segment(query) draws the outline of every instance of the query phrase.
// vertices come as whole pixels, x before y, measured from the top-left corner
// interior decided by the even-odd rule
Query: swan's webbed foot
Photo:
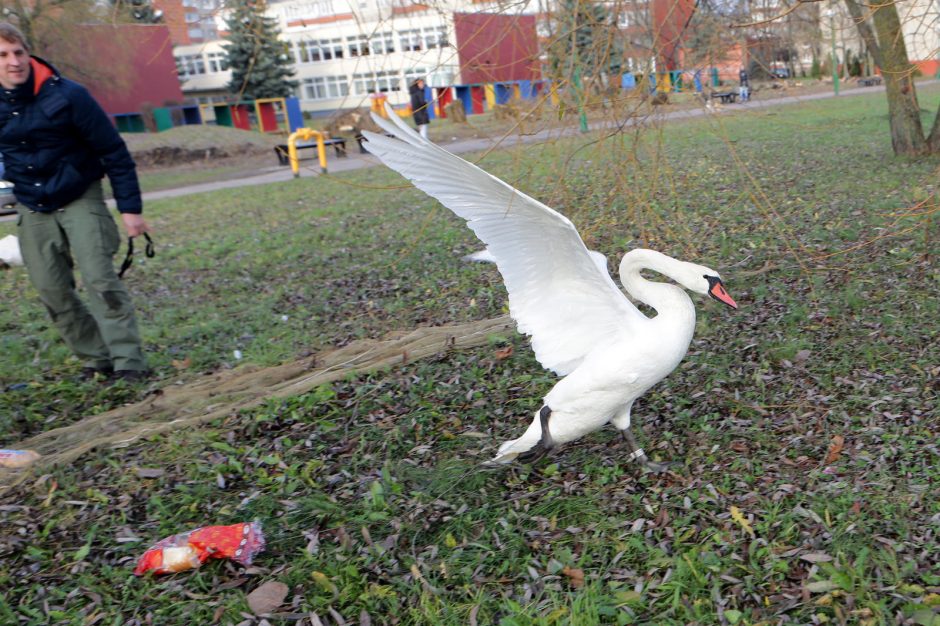
[[[643,467],[644,473],[662,474],[679,465],[673,462],[661,463],[654,462],[649,459],[643,449],[638,446],[630,428],[629,427],[620,431],[622,437],[630,451],[628,460],[637,460]]]
[[[543,458],[555,445],[549,431],[548,424],[552,410],[546,405],[541,408],[539,415],[541,430],[541,439],[528,451],[519,455],[516,459],[523,463],[531,464]]]

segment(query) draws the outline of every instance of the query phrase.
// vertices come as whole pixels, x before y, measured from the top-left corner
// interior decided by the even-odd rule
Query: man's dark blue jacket
[[[11,91],[0,88],[0,146],[5,168],[5,178],[15,185],[14,192],[18,202],[35,211],[48,212],[61,208],[80,197],[92,183],[108,175],[119,212],[124,213],[142,213],[142,201],[134,162],[124,142],[106,114],[84,86],[63,77],[48,63],[36,57],[31,57],[31,79]]]

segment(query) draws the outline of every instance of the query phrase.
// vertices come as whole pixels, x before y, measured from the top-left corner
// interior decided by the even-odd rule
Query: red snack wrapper
[[[198,567],[208,559],[222,559],[227,558],[246,566],[251,564],[254,557],[265,548],[265,542],[259,521],[225,526],[215,526],[201,527],[188,532],[175,535],[162,539],[147,550],[138,562],[134,574],[139,576],[150,571],[156,575],[174,573]]]

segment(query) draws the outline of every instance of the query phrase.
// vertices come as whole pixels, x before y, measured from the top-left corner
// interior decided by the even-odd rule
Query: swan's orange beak
[[[728,294],[720,280],[713,280],[708,293],[710,296],[737,310],[738,306],[731,296]]]

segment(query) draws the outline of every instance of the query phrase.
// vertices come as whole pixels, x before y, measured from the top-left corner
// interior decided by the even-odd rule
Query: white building
[[[408,103],[408,85],[418,77],[424,77],[430,87],[460,84],[460,71],[455,44],[454,13],[497,9],[495,5],[467,0],[446,0],[433,7],[385,0],[282,0],[269,3],[267,14],[277,19],[280,32],[295,69],[294,79],[301,82],[297,94],[303,110],[315,112],[370,106],[370,94],[385,93],[392,104]],[[231,71],[222,64],[224,39],[201,44],[192,44],[175,48],[184,94],[202,102],[227,99],[225,87],[231,77]],[[514,9],[514,14],[524,13],[528,8]]]

